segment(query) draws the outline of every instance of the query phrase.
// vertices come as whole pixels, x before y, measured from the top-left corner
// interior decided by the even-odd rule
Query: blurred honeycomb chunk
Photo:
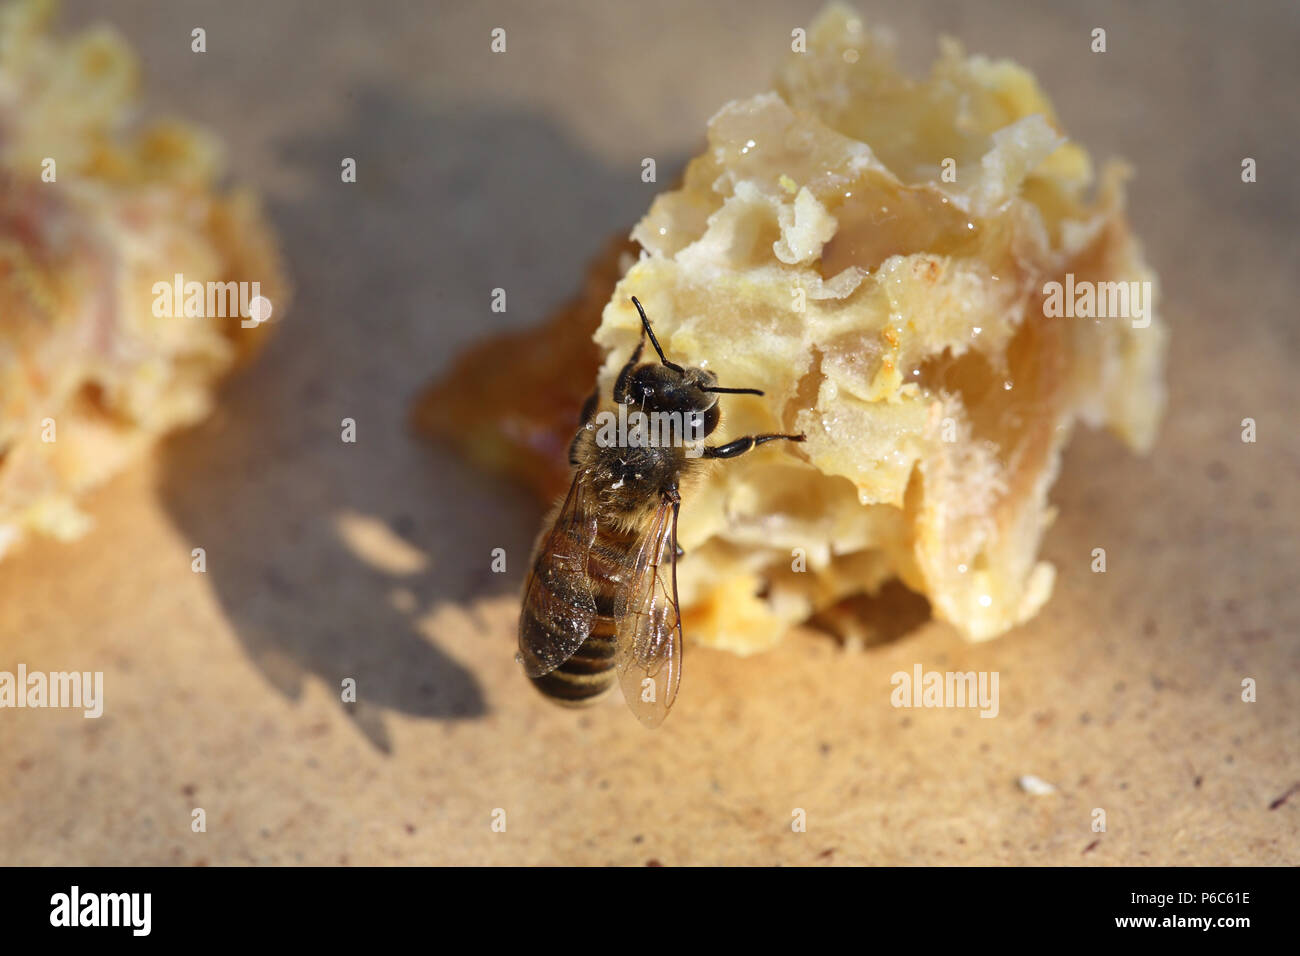
[[[276,243],[253,195],[245,190],[218,190],[223,161],[215,139],[176,120],[136,125],[138,64],[131,50],[113,30],[100,26],[66,38],[51,33],[54,4],[37,0],[0,7],[0,556],[31,532],[69,539],[84,532],[92,520],[77,507],[80,496],[118,472],[169,430],[201,420],[211,409],[217,379],[260,349],[269,329],[239,310],[254,282],[277,318],[288,307],[287,284]],[[188,314],[184,302],[160,299],[159,288],[173,286],[178,276],[205,289],[203,315]],[[244,283],[249,291],[233,309],[228,290]],[[222,306],[206,312],[215,283],[221,283]]]

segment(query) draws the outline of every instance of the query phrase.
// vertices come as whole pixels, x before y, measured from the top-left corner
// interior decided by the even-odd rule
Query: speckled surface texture
[[[899,34],[908,66],[927,65],[939,32],[958,34],[972,51],[1012,57],[1037,73],[1069,130],[1098,156],[1123,155],[1136,164],[1130,216],[1160,277],[1171,337],[1168,418],[1152,455],[1138,460],[1107,435],[1079,431],[1052,497],[1061,510],[1044,548],[1060,570],[1055,596],[1035,621],[988,645],[968,646],[948,627],[927,623],[882,646],[849,653],[811,630],[756,658],[689,650],[680,699],[664,729],[649,734],[613,699],[581,715],[549,707],[527,687],[513,659],[516,593],[541,510],[523,494],[411,439],[404,422],[411,395],[462,346],[499,328],[535,323],[577,287],[589,257],[648,205],[655,187],[640,183],[640,158],[659,157],[661,183],[699,146],[707,118],[726,100],[761,90],[815,4],[623,5],[241,3],[114,3],[111,17],[144,56],[149,106],[207,123],[228,141],[234,175],[263,189],[297,280],[296,306],[261,362],[225,388],[221,412],[91,499],[97,530],[75,545],[34,544],[0,566],[0,669],[103,670],[105,716],[49,710],[0,710],[0,863],[782,863],[1293,864],[1299,861],[1300,765],[1300,457],[1296,443],[1297,153],[1300,15],[1292,4],[1200,4],[867,4]],[[1000,672],[1000,714],[891,708],[889,675],[923,668]],[[1027,773],[1056,785],[1055,794],[1032,796],[1016,784]],[[488,311],[492,287],[509,286],[509,312]],[[359,705],[338,702],[342,678],[357,678]],[[508,28],[508,53],[488,53],[493,26]],[[338,182],[343,156],[358,159],[358,184]],[[1092,27],[1107,28],[1109,53],[1088,52]],[[87,23],[98,4],[74,3],[64,21]],[[1259,183],[1240,182],[1241,157],[1258,159]],[[189,31],[207,28],[208,53],[190,53]],[[510,555],[507,575],[487,569],[494,547]],[[341,418],[357,420],[357,444],[339,442]],[[191,548],[207,548],[207,574],[191,573]],[[1107,549],[1108,573],[1089,570],[1095,547]],[[1258,702],[1240,701],[1245,677],[1258,680]],[[1258,442],[1240,441],[1244,417],[1257,420]],[[192,808],[205,808],[207,833],[191,832]],[[807,811],[807,832],[791,832],[794,809]],[[1093,808],[1106,810],[1106,832],[1092,831]]]

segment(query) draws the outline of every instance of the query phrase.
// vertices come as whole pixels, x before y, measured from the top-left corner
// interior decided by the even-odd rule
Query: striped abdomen
[[[579,706],[590,703],[610,689],[617,681],[614,609],[617,595],[630,577],[640,536],[636,531],[626,532],[603,526],[597,529],[595,540],[587,559],[586,570],[595,602],[595,614],[588,637],[569,659],[541,677],[530,678],[539,691],[557,703],[569,706]],[[574,607],[581,599],[577,597],[581,582],[571,580],[573,575],[552,575],[541,582],[555,601]],[[523,630],[544,630],[548,625],[538,618],[530,606],[522,610]],[[563,615],[551,615],[552,620]]]

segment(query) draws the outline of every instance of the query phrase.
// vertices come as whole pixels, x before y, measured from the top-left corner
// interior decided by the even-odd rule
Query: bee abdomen
[[[593,702],[614,686],[616,679],[613,628],[612,618],[598,616],[594,621],[592,633],[575,654],[558,667],[544,675],[530,679],[537,689],[556,703],[567,706],[582,706]]]
[[[595,603],[595,615],[588,638],[568,660],[546,674],[530,679],[536,688],[555,703],[566,706],[581,706],[592,703],[613,687],[617,679],[615,664],[615,624],[613,616],[618,593],[634,559],[635,532],[602,527],[587,558],[586,569]],[[573,603],[568,580],[550,580],[546,583],[559,609]],[[525,608],[524,628],[546,630],[564,625],[560,620],[549,623],[541,618],[530,608]]]

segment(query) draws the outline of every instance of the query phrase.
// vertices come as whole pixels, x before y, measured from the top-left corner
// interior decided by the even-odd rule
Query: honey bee
[[[538,540],[525,584],[518,634],[518,658],[536,689],[558,704],[577,707],[595,701],[618,681],[632,711],[646,727],[658,727],[675,701],[681,676],[682,638],[676,575],[679,487],[703,459],[730,459],[773,440],[804,441],[804,434],[749,435],[712,447],[701,441],[720,424],[719,394],[764,394],[758,389],[720,387],[714,372],[669,362],[639,301],[632,296],[643,329],[638,345],[616,378],[612,397],[617,406],[637,407],[643,419],[684,421],[700,442],[645,440],[647,433],[610,439],[611,429],[596,429],[596,419],[614,413],[597,413],[600,397],[594,392],[583,408],[581,425],[570,447],[570,463],[575,469],[571,487]],[[660,361],[639,363],[647,337]]]

